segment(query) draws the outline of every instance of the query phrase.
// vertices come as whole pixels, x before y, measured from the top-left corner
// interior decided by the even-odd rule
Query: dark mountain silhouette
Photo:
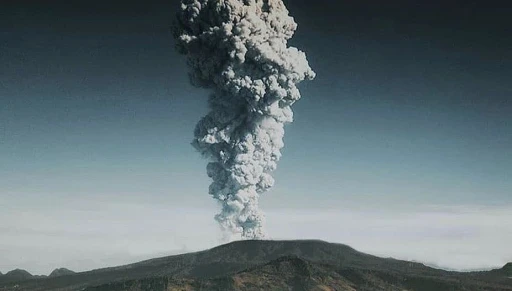
[[[154,259],[123,266],[101,269],[58,277],[53,277],[20,281],[15,283],[20,289],[13,289],[13,283],[0,285],[0,290],[85,290],[154,290],[253,290],[283,290],[280,288],[295,290],[374,290],[378,289],[395,290],[512,290],[512,280],[503,272],[504,268],[486,272],[475,272],[465,273],[445,271],[428,267],[423,264],[373,256],[359,252],[348,246],[311,240],[301,241],[238,241],[204,251]]]
[[[54,270],[53,270],[48,277],[57,277],[67,275],[75,274],[75,272],[65,268],[58,268]]]
[[[28,272],[28,271],[20,269],[16,269],[8,272],[0,278],[0,282],[8,282],[25,280],[34,278],[33,277],[33,275]]]
[[[171,277],[150,278],[105,284],[100,286],[88,287],[84,291],[117,291],[128,290],[132,291],[155,290],[280,290],[316,290],[320,291],[333,290],[367,291],[382,290],[418,290],[422,291],[443,290],[512,290],[511,286],[475,281],[469,281],[465,282],[459,278],[406,275],[392,272],[346,268],[337,268],[333,266],[316,263],[294,256],[285,256],[266,264],[254,267],[231,275],[209,279],[178,279]]]
[[[508,263],[501,269],[506,275],[512,276],[512,262]]]

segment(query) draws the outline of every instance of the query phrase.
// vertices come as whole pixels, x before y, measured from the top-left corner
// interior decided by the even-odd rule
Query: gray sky
[[[486,268],[512,261],[512,227],[509,211],[512,207],[512,71],[511,39],[506,32],[508,9],[474,2],[462,6],[453,4],[377,5],[367,0],[358,4],[324,0],[308,6],[309,1],[286,1],[300,27],[292,43],[306,52],[318,78],[301,86],[303,97],[294,107],[296,121],[287,127],[283,157],[275,174],[276,186],[260,201],[268,216],[268,230],[276,238],[316,238],[348,244],[359,250],[386,256],[418,260],[453,268]],[[206,163],[190,146],[194,125],[206,111],[207,92],[189,86],[184,57],[175,54],[169,28],[178,1],[126,4],[76,1],[73,5],[51,0],[44,4],[0,3],[0,205],[0,272],[20,267],[37,274],[46,274],[58,266],[81,270],[126,263],[158,255],[211,247],[221,242],[213,217],[218,205],[206,194],[209,182],[205,169]]]

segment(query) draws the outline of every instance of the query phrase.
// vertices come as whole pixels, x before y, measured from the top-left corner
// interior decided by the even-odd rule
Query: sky
[[[512,157],[512,45],[508,8],[479,1],[448,1],[443,4],[430,3],[355,1],[289,0],[285,2],[299,26],[291,44],[306,52],[317,79],[299,85],[303,98],[294,105],[295,122],[286,126],[285,146],[278,170],[274,174],[277,185],[261,197],[261,207],[267,214],[267,227],[273,239],[314,238],[348,244],[359,250],[378,255],[419,261],[440,267],[465,270],[499,267],[512,260]],[[212,217],[220,210],[207,191],[210,182],[205,169],[207,162],[190,146],[196,122],[206,113],[207,91],[193,87],[188,83],[186,59],[175,52],[170,26],[179,3],[175,0],[132,4],[115,1],[89,1],[1,2],[0,7],[0,234],[0,272],[21,268],[35,274],[47,274],[55,268],[64,267],[79,271],[133,262],[141,259],[208,248],[220,244],[220,232]]]

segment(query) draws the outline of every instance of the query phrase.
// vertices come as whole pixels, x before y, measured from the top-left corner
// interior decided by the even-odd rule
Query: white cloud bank
[[[75,206],[67,205],[60,210],[38,208],[26,209],[2,206],[0,217],[0,271],[5,272],[15,268],[23,268],[35,274],[47,274],[54,268],[65,267],[78,271],[129,263],[148,258],[209,248],[220,243],[221,234],[211,217],[215,212],[215,206],[210,209],[179,209],[172,206],[148,204],[90,204],[82,203]],[[275,239],[319,239],[347,244],[361,251],[385,257],[414,260],[449,268],[466,270],[475,269],[497,268],[512,260],[512,207],[438,207],[431,206],[418,209],[401,209],[387,210],[369,209],[309,210],[297,209],[267,211],[267,225],[270,235]]]
[[[269,227],[269,232],[277,234],[274,238],[314,238],[347,244],[360,251],[384,257],[393,257],[398,259],[413,260],[449,269],[464,270],[496,268],[512,261],[512,207],[495,208],[465,207],[439,207],[431,206],[413,210],[397,210],[389,211],[370,209],[361,210],[348,209],[318,213],[312,212],[284,211],[270,214],[268,218],[272,223]]]

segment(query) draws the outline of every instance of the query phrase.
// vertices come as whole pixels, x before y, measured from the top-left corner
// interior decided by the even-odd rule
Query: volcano
[[[509,273],[509,263],[502,268],[490,271],[472,272],[455,272],[432,268],[419,263],[374,256],[360,252],[346,245],[314,240],[271,241],[267,240],[248,240],[234,242],[203,251],[152,259],[132,264],[53,277],[24,279],[6,282],[0,276],[0,290],[70,290],[202,290],[512,290],[512,280]]]

